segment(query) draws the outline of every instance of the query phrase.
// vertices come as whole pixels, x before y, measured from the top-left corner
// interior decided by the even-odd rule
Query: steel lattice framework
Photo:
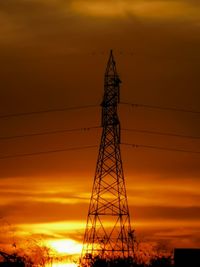
[[[102,126],[103,128],[96,169],[88,214],[86,230],[85,231],[81,261],[83,265],[87,265],[91,259],[98,255],[100,258],[114,258],[118,257],[123,258],[133,256],[133,232],[131,229],[129,212],[122,162],[120,148],[120,124],[117,111],[120,97],[120,80],[116,70],[116,67],[112,51],[111,52],[105,74],[104,95],[102,105]]]

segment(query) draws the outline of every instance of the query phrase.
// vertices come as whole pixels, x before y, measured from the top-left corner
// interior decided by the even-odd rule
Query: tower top
[[[106,70],[105,75],[106,76],[117,76],[116,64],[114,58],[113,54],[113,50],[111,48],[110,53],[109,59],[108,61]]]

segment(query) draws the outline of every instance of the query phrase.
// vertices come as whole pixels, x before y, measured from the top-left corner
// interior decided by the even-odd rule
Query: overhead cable
[[[86,127],[70,129],[59,130],[49,131],[42,132],[36,133],[28,133],[19,135],[5,136],[0,136],[0,140],[7,140],[20,138],[33,137],[37,136],[52,135],[60,133],[74,132],[83,131],[88,131],[93,129],[97,129],[101,127],[99,126],[95,126],[93,127]]]
[[[157,105],[141,104],[126,102],[121,102],[119,103],[123,105],[127,105],[137,108],[141,108],[154,109],[170,111],[175,112],[180,112],[196,114],[200,114],[200,111],[197,110],[187,109],[173,107],[169,107]]]
[[[19,154],[13,154],[5,156],[1,156],[0,159],[1,160],[5,159],[20,158],[34,156],[49,154],[64,152],[70,151],[83,150],[92,148],[96,148],[98,146],[96,145],[91,145],[89,146],[72,147],[70,148],[60,149],[44,151],[35,152]]]
[[[27,116],[41,114],[56,112],[61,112],[73,110],[87,109],[90,108],[98,107],[100,105],[86,105],[82,106],[66,107],[61,108],[49,109],[37,111],[24,112],[18,113],[13,113],[2,115],[0,115],[0,119],[6,118],[17,117]]]
[[[193,139],[200,139],[200,136],[185,135],[181,134],[172,133],[168,133],[156,131],[143,130],[137,129],[122,128],[122,131],[133,132],[137,133],[141,133],[155,135],[165,136],[174,137],[180,138]]]
[[[190,150],[181,149],[173,148],[164,147],[160,146],[152,145],[136,144],[130,143],[121,143],[122,145],[129,146],[136,149],[139,148],[149,149],[162,150],[167,151],[178,152],[187,153],[196,154],[200,154],[200,151]]]

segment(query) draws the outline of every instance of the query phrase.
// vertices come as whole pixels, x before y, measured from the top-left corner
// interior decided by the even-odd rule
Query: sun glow
[[[65,239],[63,240],[52,240],[48,241],[50,247],[51,247],[59,253],[65,253],[69,255],[71,255],[80,254],[82,249],[82,244],[79,243],[73,240],[69,239]]]
[[[67,262],[63,261],[65,262],[53,262],[50,264],[46,264],[45,267],[78,267],[78,264],[74,262],[70,262],[66,261]]]
[[[75,263],[54,263],[53,262],[52,267],[76,267],[79,266]]]

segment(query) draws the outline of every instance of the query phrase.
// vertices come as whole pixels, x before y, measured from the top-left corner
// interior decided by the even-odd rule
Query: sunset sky
[[[83,146],[99,145],[101,133],[101,129],[97,129],[40,136],[1,140],[5,137],[74,128],[100,126],[101,107],[16,117],[2,118],[3,115],[84,105],[100,105],[103,93],[103,80],[110,49],[113,49],[118,71],[122,81],[121,92],[121,102],[164,106],[185,109],[200,110],[200,2],[196,0],[74,0],[0,0],[0,6],[0,128],[0,240],[2,244],[11,244],[15,241],[20,247],[28,239],[41,239],[55,245],[59,241],[68,240],[67,245],[79,252],[83,236],[97,157],[98,147],[84,150],[16,158],[1,159],[5,156]],[[200,247],[200,154],[182,153],[121,146],[132,226],[136,231],[137,239],[142,242],[161,244],[169,248],[178,247]],[[200,136],[200,114],[156,110],[120,105],[119,111],[122,128],[156,131],[194,136]],[[200,139],[191,139],[150,135],[122,131],[122,142],[127,143],[162,146],[172,148],[200,151]]]

